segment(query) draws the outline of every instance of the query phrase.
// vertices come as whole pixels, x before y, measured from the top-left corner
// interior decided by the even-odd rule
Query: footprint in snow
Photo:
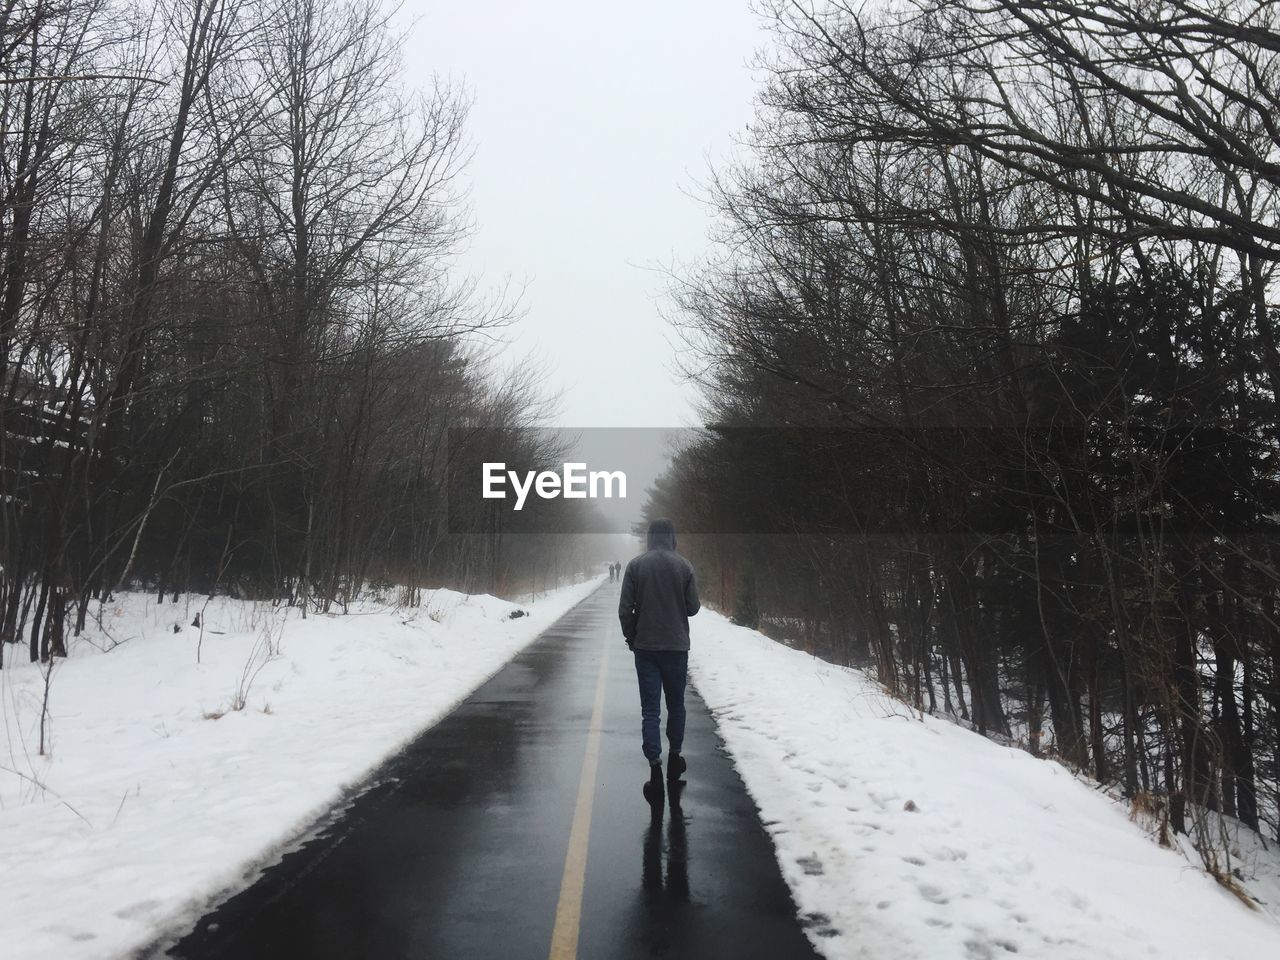
[[[136,903],[122,909],[115,911],[115,916],[121,919],[131,919],[140,915],[154,912],[160,905],[160,901],[153,899],[147,899]]]
[[[797,859],[797,863],[807,876],[819,876],[823,875],[825,871],[822,862],[816,857],[803,857]]]
[[[922,897],[932,903],[942,905],[949,903],[949,897],[940,889],[931,885],[922,885],[918,887],[918,891]]]
[[[840,931],[832,926],[830,918],[825,914],[819,912],[805,913],[799,917],[799,922],[804,929],[819,937],[828,938],[839,936]]]
[[[973,932],[976,936],[965,941],[966,956],[978,960],[994,960],[998,956],[1020,953],[1017,944],[1007,938],[997,937],[990,937],[981,927],[973,927]]]

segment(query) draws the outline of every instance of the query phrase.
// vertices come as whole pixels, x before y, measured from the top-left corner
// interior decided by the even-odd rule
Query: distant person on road
[[[629,649],[634,653],[641,702],[643,754],[650,763],[650,778],[643,789],[646,799],[655,806],[663,800],[660,704],[664,692],[667,707],[668,781],[676,782],[688,766],[681,755],[686,715],[684,700],[690,642],[688,619],[701,609],[694,572],[688,561],[676,552],[675,528],[669,519],[656,519],[648,525],[646,552],[627,563],[620,592],[619,619]]]

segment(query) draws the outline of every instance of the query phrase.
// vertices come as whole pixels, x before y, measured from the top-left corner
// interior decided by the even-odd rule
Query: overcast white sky
[[[422,83],[434,72],[464,82],[475,99],[468,128],[476,153],[469,175],[477,232],[463,263],[492,284],[509,275],[517,283],[528,280],[525,310],[511,350],[538,354],[550,365],[550,388],[562,392],[560,425],[571,427],[676,427],[693,423],[692,390],[673,374],[674,339],[658,312],[664,280],[652,267],[695,257],[706,248],[707,210],[688,193],[705,178],[709,159],[724,158],[751,117],[755,83],[748,62],[766,38],[747,0],[651,0],[645,3],[583,0],[407,0],[404,15],[418,20],[407,45],[411,81]]]

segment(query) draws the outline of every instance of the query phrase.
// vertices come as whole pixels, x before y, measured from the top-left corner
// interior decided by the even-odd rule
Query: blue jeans
[[[662,753],[659,733],[661,696],[665,692],[667,715],[666,735],[672,753],[680,753],[682,748],[686,717],[684,694],[687,678],[688,655],[686,651],[655,651],[637,649],[634,653],[641,702],[643,753],[651,764],[660,762]]]

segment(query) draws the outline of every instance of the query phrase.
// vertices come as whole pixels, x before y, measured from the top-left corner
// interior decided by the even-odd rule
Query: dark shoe
[[[664,801],[664,791],[662,779],[661,765],[657,763],[651,765],[650,779],[644,784],[643,791],[644,798],[652,806],[656,808],[662,805]]]
[[[687,768],[686,762],[682,755],[677,753],[671,753],[668,758],[667,775],[667,779],[673,782],[678,780],[683,775]]]

